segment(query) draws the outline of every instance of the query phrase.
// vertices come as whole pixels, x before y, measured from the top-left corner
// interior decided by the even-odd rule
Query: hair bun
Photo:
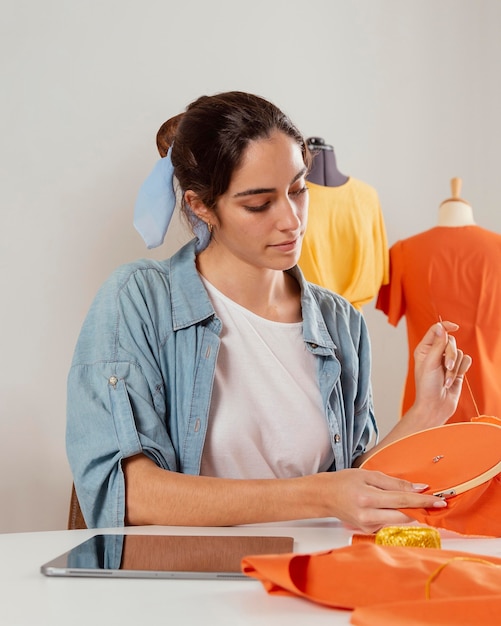
[[[156,143],[159,154],[162,158],[166,156],[168,151],[174,140],[179,123],[185,113],[181,113],[169,119],[162,124],[156,135]]]

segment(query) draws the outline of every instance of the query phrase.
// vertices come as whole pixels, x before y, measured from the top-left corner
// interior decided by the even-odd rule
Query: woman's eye
[[[246,205],[244,205],[244,207],[247,211],[254,212],[260,212],[265,210],[269,207],[270,203],[269,201],[268,201],[263,204],[254,206]]]
[[[243,205],[244,209],[250,212],[256,212],[254,213],[262,212],[268,209],[272,204],[274,200],[270,199],[261,204],[257,205]],[[304,184],[303,186],[296,189],[292,189],[288,192],[290,197],[298,197],[309,190]]]
[[[296,190],[291,191],[290,194],[290,195],[295,196],[299,196],[308,191],[307,185],[302,187]]]

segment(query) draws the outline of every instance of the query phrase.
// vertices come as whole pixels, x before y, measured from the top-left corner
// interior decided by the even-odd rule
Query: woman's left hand
[[[445,321],[432,325],[415,350],[414,354],[415,364],[416,399],[413,405],[378,444],[355,461],[354,466],[358,466],[367,458],[379,449],[398,439],[429,428],[440,426],[446,422],[455,412],[462,388],[464,377],[472,362],[471,357],[457,348],[455,338],[449,334],[460,327],[455,323]]]
[[[414,351],[415,368],[416,397],[413,409],[426,415],[430,425],[423,425],[423,428],[441,425],[455,412],[462,388],[464,377],[472,362],[471,357],[457,348],[455,339],[450,333],[455,331],[460,327],[456,324],[448,321],[441,321],[431,327]]]

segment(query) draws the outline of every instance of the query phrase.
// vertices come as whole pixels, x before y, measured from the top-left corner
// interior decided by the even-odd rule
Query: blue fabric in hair
[[[170,147],[166,156],[159,160],[148,177],[140,188],[136,201],[134,213],[134,226],[141,236],[149,249],[160,246],[163,242],[177,204],[182,202],[182,195],[177,197],[174,181],[174,170],[171,158],[172,147]],[[210,240],[210,235],[206,223],[193,213],[190,207],[186,207],[190,224],[197,239],[196,251],[199,252],[207,246]]]
[[[171,147],[166,156],[156,163],[152,171],[139,190],[134,209],[134,226],[145,242],[148,248],[154,248],[160,246],[163,242],[176,205],[176,195],[173,182],[174,170],[171,159]]]

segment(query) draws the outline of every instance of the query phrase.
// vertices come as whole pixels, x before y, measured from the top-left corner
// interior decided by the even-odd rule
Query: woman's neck
[[[237,272],[234,267],[224,269],[225,263],[212,257],[206,249],[197,256],[197,268],[201,275],[213,285],[216,289],[241,306],[262,317],[269,320],[289,323],[302,321],[300,287],[297,281],[287,272],[279,270],[266,270],[249,267],[240,267]]]
[[[439,208],[438,223],[439,226],[444,226],[453,227],[471,225],[475,225],[472,208],[469,204],[461,200],[450,200],[442,203]]]

